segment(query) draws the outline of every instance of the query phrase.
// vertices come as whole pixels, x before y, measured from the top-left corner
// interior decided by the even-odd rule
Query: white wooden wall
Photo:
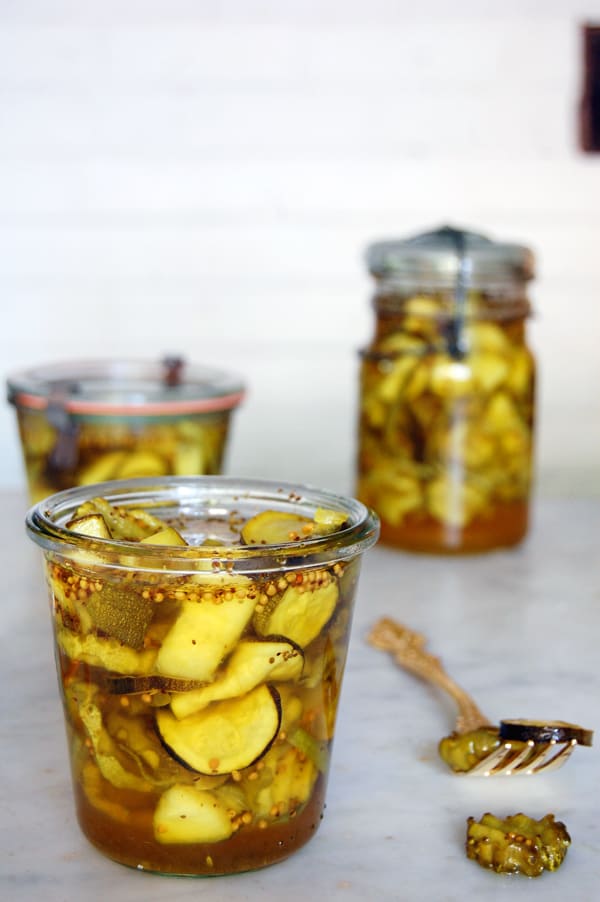
[[[357,351],[370,332],[369,283],[361,260],[365,243],[378,236],[403,235],[450,221],[532,245],[540,256],[532,339],[540,358],[541,386],[538,464],[545,491],[600,491],[600,159],[577,151],[576,122],[580,82],[580,23],[600,18],[600,0],[506,0],[485,4],[471,0],[109,0],[3,0],[0,4],[0,274],[2,370],[83,354],[150,356],[179,351],[191,359],[234,367],[247,377],[251,394],[235,422],[229,457],[229,472],[317,482],[345,491],[352,488]],[[6,405],[0,412],[0,486],[20,486],[22,472],[12,412]]]

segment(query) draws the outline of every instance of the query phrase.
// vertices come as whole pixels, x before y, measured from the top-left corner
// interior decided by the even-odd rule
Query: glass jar
[[[108,857],[141,870],[183,875],[228,874],[258,868],[284,859],[311,839],[322,817],[339,698],[362,554],[377,540],[377,517],[357,501],[303,486],[219,477],[166,477],[161,480],[140,479],[72,489],[50,497],[28,512],[28,534],[44,551],[54,631],[58,676],[63,701],[77,814],[84,835]]]
[[[33,368],[8,377],[8,400],[15,406],[31,502],[36,502],[59,490],[114,479],[175,475],[220,474],[227,439],[231,412],[243,399],[244,390],[241,381],[234,375],[214,369],[187,365],[178,357],[161,361],[97,360],[59,363]]]
[[[524,246],[494,242],[478,234],[445,227],[406,240],[375,243],[367,251],[368,266],[377,284],[373,301],[376,317],[375,335],[362,354],[358,454],[358,497],[380,515],[382,541],[412,551],[447,553],[477,552],[518,543],[527,532],[532,460],[532,433],[534,414],[534,359],[526,343],[525,324],[531,311],[525,286],[533,276],[533,254]]]

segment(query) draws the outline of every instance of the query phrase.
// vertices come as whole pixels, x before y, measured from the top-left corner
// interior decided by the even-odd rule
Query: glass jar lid
[[[235,407],[243,400],[244,386],[238,377],[230,373],[206,367],[188,365],[180,357],[168,357],[158,361],[142,361],[122,359],[60,362],[31,368],[9,376],[7,380],[8,400],[17,406],[43,410],[58,403],[67,413],[95,415],[167,415],[224,411]]]
[[[418,287],[453,288],[461,273],[467,272],[469,284],[474,288],[483,288],[487,285],[510,280],[526,281],[534,277],[534,255],[529,248],[518,244],[497,242],[481,234],[448,226],[443,227],[404,239],[375,242],[368,247],[366,257],[369,270],[376,279],[405,282]]]

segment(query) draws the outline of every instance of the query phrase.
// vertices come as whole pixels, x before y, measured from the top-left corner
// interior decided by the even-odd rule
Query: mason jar
[[[373,340],[361,353],[360,402],[358,435],[357,496],[380,515],[382,541],[412,551],[447,553],[477,552],[517,544],[527,533],[532,469],[535,362],[526,340],[526,323],[531,311],[526,287],[534,272],[534,254],[525,246],[493,241],[479,234],[446,227],[407,239],[374,243],[367,250],[367,264],[375,283],[373,302],[376,318]]]
[[[8,376],[8,401],[15,407],[30,498],[33,503],[62,489],[115,479],[216,474],[221,472],[232,412],[243,399],[244,387],[237,375],[211,368],[187,364],[180,357],[169,357],[162,360],[115,359],[59,362],[31,368]]]

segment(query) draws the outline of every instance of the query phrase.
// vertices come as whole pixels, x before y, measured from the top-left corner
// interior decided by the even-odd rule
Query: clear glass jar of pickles
[[[463,553],[483,551],[518,543],[527,532],[531,478],[535,363],[526,341],[526,321],[531,312],[526,287],[533,274],[534,257],[528,247],[495,242],[475,233],[445,227],[409,239],[375,243],[367,251],[368,267],[375,280],[376,327],[372,342],[362,352],[358,452],[358,497],[380,515],[382,541],[404,549],[436,553]]]
[[[159,362],[116,359],[57,363],[30,369],[10,376],[8,380],[8,400],[15,406],[30,497],[34,503],[62,489],[115,479],[220,474],[227,440],[231,413],[241,402],[244,392],[242,382],[235,375],[210,368],[186,365],[180,357],[170,357]]]
[[[106,856],[140,870],[183,875],[231,874],[270,865],[295,852],[313,836],[322,818],[340,693],[362,554],[377,540],[377,518],[356,500],[297,485],[215,477],[167,477],[112,482],[60,492],[30,510],[27,520],[29,535],[44,551],[60,687],[64,709],[77,814],[84,834]]]

